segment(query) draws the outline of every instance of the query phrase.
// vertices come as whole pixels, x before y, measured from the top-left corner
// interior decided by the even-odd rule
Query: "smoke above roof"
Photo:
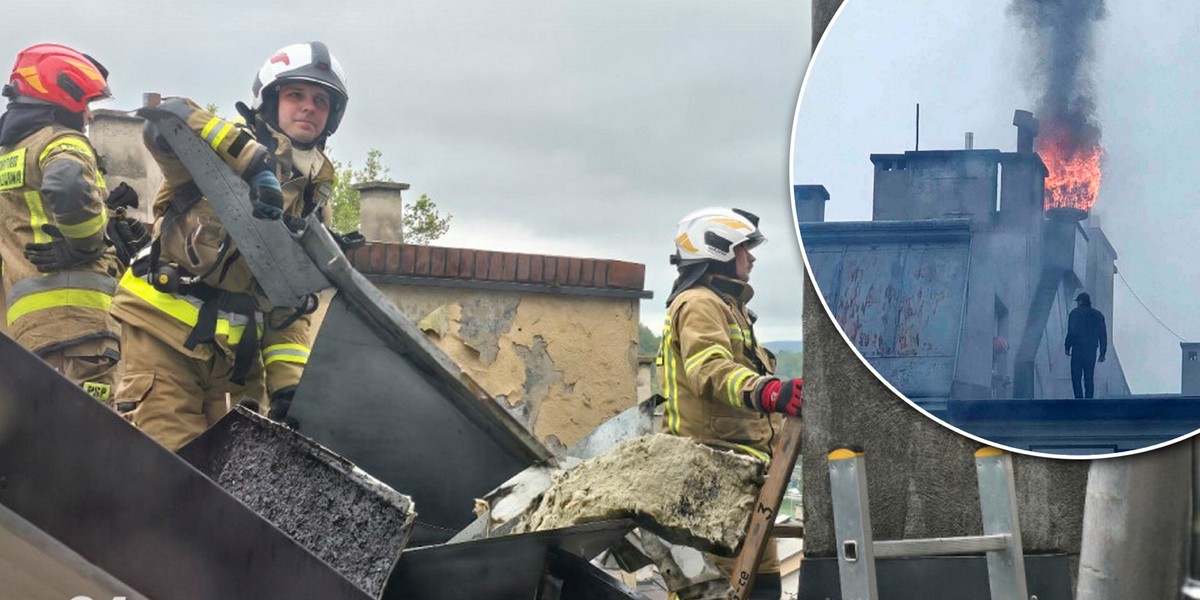
[[[1008,12],[1017,18],[1026,34],[1036,67],[1031,72],[1031,84],[1040,94],[1036,110],[1041,126],[1036,148],[1049,170],[1046,186],[1046,210],[1069,209],[1082,219],[1096,202],[1101,178],[1101,128],[1096,116],[1095,87],[1092,75],[1094,25],[1106,16],[1104,0],[1012,0]]]
[[[1036,114],[1044,125],[1048,123],[1063,127],[1069,132],[1070,137],[1078,147],[1099,144],[1100,127],[1095,115],[1095,91],[1091,68],[1094,55],[1092,42],[1094,25],[1106,17],[1105,0],[1012,0],[1008,12],[1016,17],[1026,33],[1037,66],[1032,72],[1034,89],[1040,92]]]

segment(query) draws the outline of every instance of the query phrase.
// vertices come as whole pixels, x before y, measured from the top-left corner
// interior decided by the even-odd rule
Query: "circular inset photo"
[[[1195,308],[1200,276],[1194,240],[1200,228],[1200,193],[1194,180],[1200,139],[1196,102],[1200,95],[1200,4],[1170,0],[1112,4],[1099,0],[1012,0],[964,3],[953,0],[857,0],[844,4],[816,51],[801,91],[793,130],[792,179],[801,244],[825,308],[866,363],[892,388],[930,416],[974,438],[1021,452],[1071,458],[1116,456],[1165,445],[1194,433],[1200,425],[1200,319]]]

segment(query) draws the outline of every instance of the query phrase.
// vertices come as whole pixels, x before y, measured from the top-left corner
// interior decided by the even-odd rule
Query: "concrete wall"
[[[479,383],[552,450],[566,449],[601,423],[638,402],[638,299],[403,285],[376,282],[381,290]]]
[[[803,453],[805,524],[805,551],[808,556],[834,556],[835,550],[827,455],[833,446],[855,444],[866,451],[873,532],[877,540],[981,534],[982,530],[973,458],[977,443],[934,422],[889,391],[857,358],[827,317],[812,285],[806,281],[804,313],[806,396]],[[1022,534],[1026,552],[1079,552],[1088,463],[1014,456]]]
[[[120,111],[108,110],[97,110],[88,131],[89,137],[101,157],[102,166],[107,171],[106,178],[110,191],[124,181],[139,194],[140,207],[131,213],[144,222],[152,222],[151,211],[154,198],[163,181],[162,175],[142,140],[142,128],[143,120]]]
[[[873,220],[902,220],[970,217],[973,222],[983,223],[990,219],[996,205],[997,173],[1000,152],[996,150],[976,150],[972,151],[938,151],[910,152],[903,155],[872,155],[871,159],[875,166]]]
[[[1078,291],[1091,291],[1095,305],[1111,318],[1115,251],[1097,226],[1078,226],[1046,219],[1043,212],[1045,167],[1035,153],[1003,153],[996,150],[950,150],[871,155],[875,170],[873,209],[874,221],[918,221],[953,218],[970,219],[969,272],[961,326],[962,334],[954,367],[953,398],[1012,398],[1019,387],[1019,363],[1031,364],[1032,397],[1070,397],[1069,359],[1061,349],[1066,329],[1066,316]],[[1113,359],[1097,368],[1097,393],[1108,396],[1129,395],[1128,387],[1114,349],[1110,354]],[[914,296],[903,299],[910,304],[920,299]],[[1049,259],[1053,269],[1043,269]],[[839,305],[839,319],[846,320]]]
[[[1181,368],[1181,395],[1200,395],[1200,343],[1192,342],[1181,342],[1182,361]]]
[[[813,49],[815,49],[820,39],[832,18],[837,10],[842,5],[842,0],[813,0],[811,13],[812,17],[812,31],[811,36]]]

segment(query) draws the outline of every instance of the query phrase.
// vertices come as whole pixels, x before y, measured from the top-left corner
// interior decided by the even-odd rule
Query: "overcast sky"
[[[278,1],[181,3],[127,1],[28,3],[18,11],[22,27],[8,27],[0,40],[0,56],[9,66],[19,49],[43,41],[65,42],[93,55],[111,70],[110,82],[117,99],[99,107],[133,110],[147,91],[192,97],[202,104],[214,103],[229,117],[237,100],[248,101],[252,79],[265,59],[285,44],[316,39],[326,42],[347,72],[351,97],[345,120],[329,144],[335,158],[361,164],[369,148],[380,149],[395,179],[412,184],[410,199],[426,193],[454,218],[442,245],[628,260],[647,265],[646,286],[656,297],[642,303],[641,320],[658,333],[674,270],[667,263],[677,220],[692,209],[710,205],[738,206],[760,214],[770,243],[760,248],[753,278],[758,294],[750,306],[760,314],[759,335],[766,340],[800,340],[801,260],[791,219],[788,172],[789,134],[810,45],[809,0],[669,1],[552,1],[282,2]]]
[[[1020,25],[1006,11],[1010,0],[849,0],[834,21],[816,53],[797,114],[793,181],[824,184],[831,194],[826,213],[828,220],[869,220],[873,172],[869,153],[898,153],[914,148],[914,104],[921,104],[921,149],[960,149],[965,131],[975,132],[975,147],[1015,151],[1016,132],[1011,123],[1014,108],[1033,110],[1038,94],[1025,76],[1032,64]],[[1200,228],[1200,186],[1196,182],[1200,142],[1200,61],[1200,3],[1187,0],[1108,0],[1107,17],[1095,28],[1095,94],[1106,156],[1095,214],[1119,254],[1116,265],[1133,290],[1165,324],[1189,341],[1200,341],[1200,272],[1195,241]],[[1118,277],[1115,282],[1114,342],[1134,393],[1179,392],[1180,340],[1158,324]]]

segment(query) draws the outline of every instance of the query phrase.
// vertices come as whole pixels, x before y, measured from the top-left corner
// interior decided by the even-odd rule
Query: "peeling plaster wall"
[[[482,386],[551,449],[559,452],[579,440],[602,422],[637,403],[638,299],[411,286],[378,283],[379,288]]]

